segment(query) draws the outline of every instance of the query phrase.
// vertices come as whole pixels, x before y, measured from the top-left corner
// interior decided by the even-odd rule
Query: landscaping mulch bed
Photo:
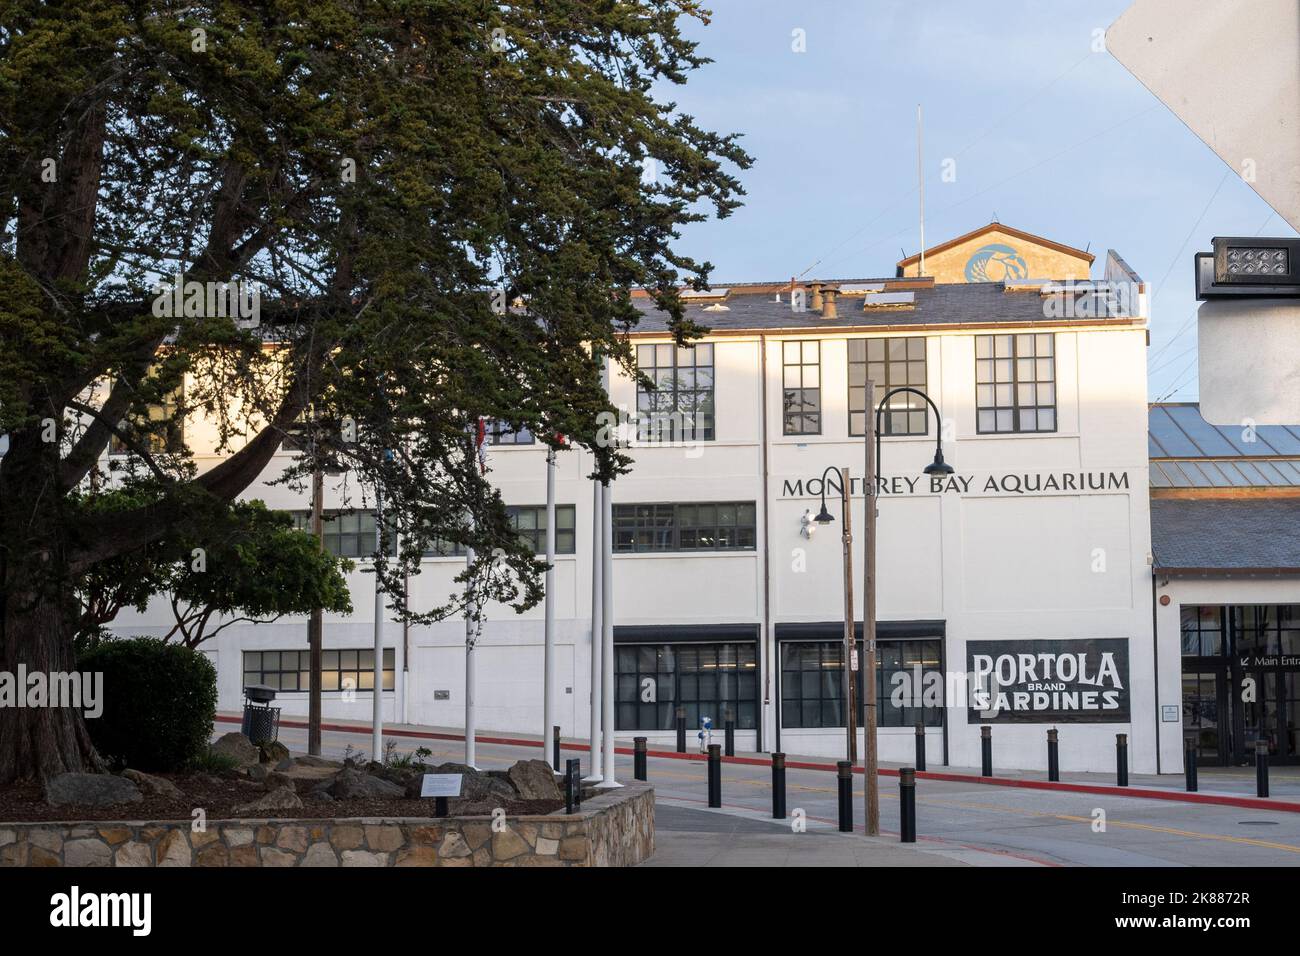
[[[187,775],[160,774],[184,791],[184,799],[162,797],[146,793],[142,801],[103,807],[72,805],[51,806],[46,803],[39,783],[26,783],[0,788],[0,822],[14,822],[127,820],[134,821],[163,821],[190,820],[194,809],[203,808],[209,821],[241,818],[234,809],[258,799],[266,790],[260,783],[239,776]],[[298,809],[264,810],[242,816],[249,819],[307,819],[381,817],[434,817],[435,801],[431,799],[356,799],[313,801],[304,796],[304,805]],[[548,814],[564,808],[563,800],[502,800],[501,807],[511,816]],[[459,801],[448,802],[450,814],[457,815]]]

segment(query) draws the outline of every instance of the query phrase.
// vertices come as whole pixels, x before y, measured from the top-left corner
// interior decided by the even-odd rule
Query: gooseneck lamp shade
[[[826,506],[825,498],[823,493],[820,512],[814,519],[818,524],[828,524],[834,521],[833,517],[829,512]]]
[[[950,475],[954,473],[955,469],[950,465],[945,462],[941,448],[937,448],[933,462],[923,469],[923,473],[927,475]]]

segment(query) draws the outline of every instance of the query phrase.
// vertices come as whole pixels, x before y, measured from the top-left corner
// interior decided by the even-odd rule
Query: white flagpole
[[[602,484],[593,480],[592,568],[590,706],[589,772],[583,782],[593,783],[602,781],[601,766],[601,688],[602,674],[601,665],[603,634],[601,615],[603,604],[602,580],[603,564],[603,511]]]
[[[603,758],[602,782],[596,786],[602,789],[622,787],[615,778],[615,719],[614,696],[613,598],[612,560],[612,487],[606,482],[602,486],[602,607],[603,658],[602,665]]]
[[[556,522],[556,454],[554,449],[548,449],[546,468],[546,535],[545,540],[547,568],[545,575],[544,624],[544,651],[543,674],[544,690],[543,711],[542,758],[550,765],[552,761],[551,743],[552,729],[555,724],[555,701],[553,690],[555,679],[555,627],[556,611],[554,598],[555,578]],[[553,770],[558,773],[560,768],[554,765]]]

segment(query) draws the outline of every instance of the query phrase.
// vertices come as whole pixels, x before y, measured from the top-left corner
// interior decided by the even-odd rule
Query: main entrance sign
[[[1129,722],[1130,712],[1128,639],[967,641],[967,658],[970,681],[967,723]]]

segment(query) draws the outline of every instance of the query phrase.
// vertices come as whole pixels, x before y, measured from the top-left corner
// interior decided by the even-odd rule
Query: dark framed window
[[[618,645],[615,649],[616,730],[671,730],[675,728],[676,706],[684,706],[687,728],[698,729],[702,716],[712,717],[714,729],[721,732],[727,709],[733,713],[737,729],[748,730],[757,727],[758,709],[758,692],[756,643],[711,643]]]
[[[370,509],[344,512],[325,512],[322,517],[323,543],[326,551],[333,555],[349,558],[363,558],[374,555],[376,550],[376,523],[375,512]],[[306,511],[294,511],[293,515],[296,528],[311,532],[311,513]],[[390,555],[397,555],[397,536],[391,528],[388,535],[388,551]]]
[[[877,645],[877,720],[880,727],[912,727],[920,719],[927,726],[943,726],[943,675],[940,665],[941,639],[880,640]],[[781,643],[782,695],[782,725],[785,729],[846,727],[843,694],[843,641],[787,641]],[[858,725],[862,726],[865,714],[865,695],[863,646],[861,640],[857,644],[860,666],[855,675]],[[939,695],[937,704],[926,704],[926,693]],[[913,686],[919,666],[922,681],[921,688]]]
[[[822,431],[822,408],[820,398],[820,342],[815,340],[802,341],[786,341],[782,343],[782,373],[783,433],[787,435],[819,435]]]
[[[178,389],[164,398],[162,404],[149,405],[142,420],[119,422],[119,428],[135,435],[138,444],[151,454],[180,454],[184,448],[184,423],[179,411],[183,390]],[[114,456],[124,456],[130,454],[130,450],[116,434],[111,434],[107,453]]]
[[[1182,606],[1180,610],[1182,655],[1193,657],[1216,657],[1222,655],[1224,648],[1224,619],[1223,608],[1219,606]]]
[[[506,422],[494,419],[486,422],[486,432],[489,445],[508,445],[531,444],[535,443],[535,439],[530,430],[525,427],[514,429]]]
[[[546,505],[507,505],[506,511],[520,538],[528,544],[537,555],[544,555],[546,542]],[[576,554],[575,506],[568,504],[556,504],[556,554]],[[442,557],[462,556],[466,553],[463,545],[438,539],[424,552],[426,556]]]
[[[310,652],[306,650],[243,651],[243,685],[260,684],[282,691],[307,691],[309,687]],[[367,649],[322,650],[322,687],[323,691],[373,690],[374,648]],[[393,648],[384,648],[382,662],[382,690],[393,690],[395,683],[395,652]]]
[[[878,403],[891,388],[910,386],[924,391],[926,384],[926,341],[924,337],[848,339],[849,431],[850,436],[863,436],[866,432],[866,381],[873,381],[876,387],[875,398]],[[911,392],[892,396],[881,418],[881,431],[884,436],[899,435],[923,436],[929,433],[926,401]]]
[[[1054,352],[1054,335],[1050,333],[976,336],[977,433],[1053,432],[1057,430]]]
[[[642,442],[706,441],[715,439],[714,374],[713,344],[701,343],[696,345],[680,348],[672,344],[642,345],[637,346],[637,367],[655,386],[649,391],[637,384],[637,437]]]
[[[614,551],[626,553],[645,552],[752,550],[756,548],[756,507],[754,502],[707,502],[696,503],[616,504],[613,509],[614,527]]]
[[[1238,654],[1263,656],[1294,655],[1300,654],[1300,605],[1247,605],[1235,609],[1237,628],[1234,652]]]

